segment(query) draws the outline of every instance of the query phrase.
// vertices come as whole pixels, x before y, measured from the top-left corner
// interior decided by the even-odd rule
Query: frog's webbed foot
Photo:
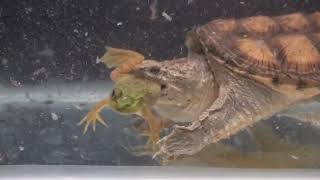
[[[111,73],[111,80],[115,81],[127,74],[131,71],[139,64],[144,60],[144,56],[143,55],[139,53],[134,51],[121,49],[113,48],[108,48],[106,53],[101,57],[100,62],[104,63],[108,68],[115,68]]]
[[[84,127],[84,131],[82,132],[86,133],[91,124],[94,132],[96,128],[96,123],[98,122],[105,126],[105,127],[109,127],[108,126],[101,117],[100,115],[100,111],[104,108],[109,106],[109,99],[104,99],[96,104],[87,114],[78,124],[79,125],[85,124]]]

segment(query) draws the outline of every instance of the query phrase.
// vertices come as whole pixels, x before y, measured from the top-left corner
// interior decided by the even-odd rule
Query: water
[[[61,83],[51,82],[46,85],[4,88],[0,88],[2,94],[0,108],[1,119],[0,125],[3,130],[0,133],[0,139],[1,145],[0,152],[2,156],[1,164],[88,164],[111,165],[159,165],[159,163],[151,158],[152,153],[144,151],[143,147],[146,142],[146,138],[142,136],[133,128],[133,124],[140,120],[134,117],[125,117],[106,109],[101,113],[111,128],[98,126],[96,132],[89,131],[85,136],[82,132],[82,128],[75,124],[86,114],[95,101],[108,95],[112,84],[104,81],[92,83]],[[320,130],[296,120],[289,116],[308,112],[304,107],[309,106],[309,113],[313,113],[320,104],[315,101],[310,103],[293,107],[294,113],[280,113],[267,121],[261,121],[251,128],[246,129],[229,139],[209,146],[199,153],[192,157],[185,157],[169,163],[173,165],[191,165],[227,167],[280,168],[319,168],[320,136]]]
[[[210,0],[176,1],[166,0],[156,1],[141,0],[101,1],[97,0],[76,2],[60,0],[56,1],[15,1],[3,0],[0,5],[0,164],[79,164],[102,165],[160,165],[160,163],[152,159],[149,152],[143,152],[141,148],[146,143],[146,138],[139,135],[137,131],[132,127],[138,118],[122,116],[108,110],[103,111],[102,115],[111,128],[97,127],[97,132],[83,135],[82,128],[76,125],[95,102],[109,94],[112,86],[109,80],[109,71],[101,64],[97,64],[97,58],[103,54],[106,46],[134,49],[144,54],[149,58],[162,59],[185,56],[184,38],[187,31],[212,19],[223,17],[242,17],[260,14],[277,15],[298,11],[309,12],[320,9],[320,2],[316,0],[303,1],[279,0],[214,1]],[[174,165],[265,168],[320,168],[320,142],[320,129],[293,119],[298,118],[318,118],[317,110],[318,104],[315,100],[312,104],[306,104],[273,117],[239,133],[227,140],[211,145],[192,157],[180,158],[168,164]],[[154,9],[150,12],[150,4]]]
[[[290,124],[288,129],[276,130],[270,123],[262,122],[249,129],[250,133],[249,141],[243,134],[249,132],[243,132],[237,135],[233,139],[233,141],[239,141],[234,139],[237,138],[241,140],[235,145],[230,146],[230,140],[229,142],[213,144],[203,150],[194,157],[188,157],[179,161],[173,162],[172,165],[177,165],[181,166],[188,165],[211,166],[242,168],[320,168],[320,162],[319,153],[320,147],[320,143],[315,140],[320,137],[320,131],[306,126],[302,127],[297,124],[290,122],[293,119],[282,118],[275,121],[276,126],[282,123]],[[303,139],[310,139],[309,135],[312,135],[313,142],[300,141],[294,138],[298,136]]]

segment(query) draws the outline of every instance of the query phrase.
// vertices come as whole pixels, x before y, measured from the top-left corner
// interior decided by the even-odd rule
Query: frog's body
[[[151,60],[141,61],[133,66],[131,70],[124,72],[130,74],[137,78],[144,79],[154,82],[160,87],[160,91],[154,94],[152,102],[148,102],[148,109],[159,117],[172,120],[176,123],[185,122],[191,122],[190,126],[175,126],[173,130],[169,135],[162,138],[159,143],[160,150],[155,154],[166,157],[187,154],[194,154],[209,144],[229,137],[242,129],[252,125],[259,120],[269,117],[295,103],[309,99],[320,94],[319,88],[320,84],[320,12],[307,15],[296,13],[287,15],[275,17],[259,16],[240,19],[218,19],[198,28],[188,36],[186,42],[190,51],[188,57],[161,62]],[[150,125],[150,113],[146,117]],[[116,59],[114,54],[111,59]],[[108,58],[104,62],[108,64]],[[154,130],[155,126],[149,130]],[[121,54],[117,56],[121,58]]]

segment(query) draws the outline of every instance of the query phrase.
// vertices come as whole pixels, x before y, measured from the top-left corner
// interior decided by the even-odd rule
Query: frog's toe
[[[84,127],[83,133],[85,134],[88,130],[89,126],[92,125],[92,128],[94,132],[96,129],[96,123],[98,122],[106,127],[108,127],[107,123],[102,119],[99,113],[93,112],[89,112],[78,124],[78,125],[82,125],[85,124]]]
[[[98,122],[106,127],[108,127],[107,123],[101,118],[101,117],[99,113],[96,117],[97,122]]]
[[[109,106],[109,98],[106,98],[97,103],[77,125],[83,125],[84,123],[84,129],[83,133],[85,134],[90,126],[91,124],[94,132],[96,128],[96,123],[98,122],[106,127],[108,127],[107,122],[106,124],[100,115],[100,111],[104,108]]]
[[[154,152],[158,150],[158,147],[157,142],[158,142],[160,138],[159,137],[159,133],[151,132],[143,132],[145,133],[140,133],[141,136],[145,136],[148,137],[147,143],[146,143],[145,147],[146,149],[150,149],[151,148]]]

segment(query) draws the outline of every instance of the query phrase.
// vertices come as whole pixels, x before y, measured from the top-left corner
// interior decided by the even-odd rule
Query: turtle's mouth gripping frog
[[[107,125],[99,114],[102,109],[108,107],[117,112],[124,114],[137,114],[144,117],[148,123],[149,127],[149,143],[155,144],[159,139],[159,135],[161,128],[159,124],[155,119],[155,118],[150,111],[149,106],[153,104],[158,99],[161,88],[159,84],[146,79],[138,78],[128,73],[144,60],[143,56],[133,51],[111,48],[109,48],[106,54],[101,58],[101,62],[105,64],[109,68],[117,67],[111,72],[111,78],[115,83],[113,90],[110,96],[97,103],[91,110],[78,124],[79,125],[85,124],[84,129],[85,134],[91,124],[94,132],[96,127],[96,121],[107,127]]]
[[[103,61],[108,67],[117,67],[110,76],[116,83],[111,106],[114,110],[128,113],[139,112],[149,124],[151,142],[156,142],[161,128],[155,123],[159,117],[170,120],[180,125],[174,127],[170,134],[162,138],[159,142],[159,150],[155,155],[166,157],[195,154],[209,144],[225,139],[260,120],[267,118],[295,103],[307,100],[320,94],[320,12],[309,14],[296,13],[274,17],[260,16],[237,19],[217,19],[197,28],[187,37],[186,43],[189,49],[189,57],[160,62],[149,60],[144,60],[143,56],[136,52],[126,50],[112,49],[104,56]],[[104,124],[98,113],[111,100],[105,100],[96,106],[84,119],[80,124],[86,122],[85,130],[91,123],[95,124],[97,120]],[[141,87],[151,86],[148,91],[142,91],[136,85],[145,80]],[[320,125],[319,121],[307,119],[302,119],[314,125]],[[191,122],[186,126],[181,126],[180,122]],[[129,75],[132,79],[121,79]],[[152,92],[151,100],[147,92]],[[136,83],[130,85],[130,81]]]
[[[100,116],[99,113],[103,108],[108,107],[117,112],[124,114],[137,114],[143,117],[148,124],[149,128],[149,143],[155,144],[159,139],[159,135],[162,128],[163,120],[169,120],[177,122],[190,122],[195,118],[200,115],[203,110],[209,105],[214,97],[214,91],[210,91],[215,87],[212,80],[213,77],[207,66],[205,61],[186,61],[186,57],[181,59],[179,64],[171,64],[167,62],[162,63],[151,60],[145,60],[141,64],[143,56],[133,51],[109,48],[107,52],[100,60],[109,67],[116,67],[111,74],[111,79],[115,82],[113,90],[109,97],[99,102],[79,123],[79,125],[85,123],[84,133],[88,130],[90,123],[95,131],[96,121],[106,126],[107,125]],[[177,70],[185,67],[185,70],[178,73]]]
[[[118,80],[115,84],[110,99],[110,106],[113,110],[121,113],[130,114],[138,112],[146,106],[153,105],[158,98],[160,93],[160,85],[156,83],[146,79],[137,78],[132,75],[127,75]]]

